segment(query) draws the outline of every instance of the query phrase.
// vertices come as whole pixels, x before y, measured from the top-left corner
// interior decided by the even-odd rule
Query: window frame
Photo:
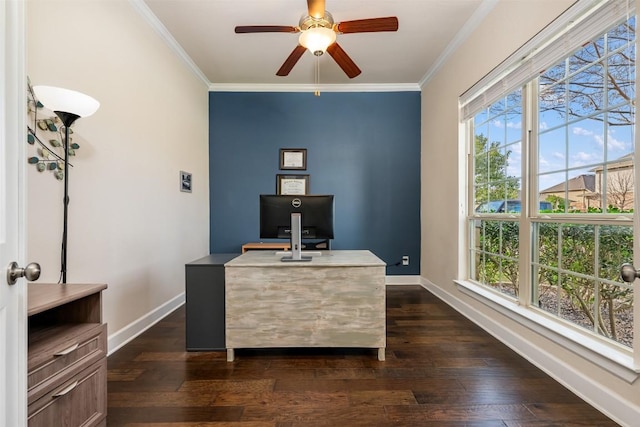
[[[488,106],[499,98],[495,94],[486,95],[505,81],[504,74],[514,74],[514,62],[520,62],[536,49],[531,47],[559,39],[562,35],[544,34],[536,37],[501,65],[462,96],[460,100],[461,122],[461,136],[464,140],[466,157],[467,184],[464,190],[468,208],[463,231],[466,255],[462,258],[460,271],[463,275],[461,279],[455,281],[460,291],[490,307],[524,326],[541,334],[562,346],[597,364],[612,373],[630,383],[636,380],[640,374],[640,333],[634,333],[632,348],[599,336],[552,315],[531,304],[533,260],[533,223],[577,223],[623,225],[632,225],[634,229],[634,249],[638,247],[640,228],[640,215],[625,215],[617,218],[605,213],[584,215],[567,213],[548,215],[540,214],[538,207],[538,117],[537,98],[538,78],[531,78],[521,83],[523,108],[521,178],[521,212],[517,214],[476,213],[474,203],[474,154],[475,136],[473,108],[478,108],[479,97]],[[520,277],[527,277],[525,286],[520,281],[518,297],[513,298],[470,279],[475,264],[472,234],[475,220],[515,220],[520,223]],[[633,284],[634,306],[634,331],[638,330],[635,326],[640,324],[640,286],[637,281]],[[599,11],[575,9],[558,20],[574,19],[581,14],[587,14],[586,22]],[[634,156],[634,173],[635,183],[640,183],[640,174],[638,156]],[[562,33],[563,25],[551,24],[547,32]],[[634,262],[639,265],[640,250],[634,250]],[[634,152],[638,151],[638,132],[634,132],[635,141]],[[636,15],[634,2],[627,3],[627,20],[629,16],[629,4],[634,8],[632,13]],[[640,204],[640,197],[634,197],[635,212]],[[598,31],[607,31],[612,27],[608,26]],[[637,37],[635,43],[637,53],[639,43]],[[565,55],[571,55],[573,51],[566,51]],[[639,86],[635,75],[635,87]],[[528,148],[524,146],[534,146],[535,150]],[[523,48],[528,54],[522,55]]]

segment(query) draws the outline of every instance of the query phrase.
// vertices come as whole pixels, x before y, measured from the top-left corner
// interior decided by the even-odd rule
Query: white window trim
[[[513,321],[546,338],[586,360],[591,362],[630,384],[634,383],[640,376],[640,367],[635,365],[632,350],[618,344],[605,342],[605,339],[599,339],[586,331],[581,331],[577,326],[573,327],[558,320],[549,318],[531,307],[521,305],[517,301],[504,296],[484,286],[465,280],[454,280],[459,290],[466,295],[480,302]]]

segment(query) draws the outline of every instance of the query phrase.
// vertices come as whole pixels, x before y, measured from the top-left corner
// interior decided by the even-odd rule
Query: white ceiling
[[[307,13],[306,0],[131,0],[142,14],[212,87],[236,86],[314,85],[316,57],[307,51],[287,77],[277,77],[276,72],[297,44],[299,34],[285,33],[269,33],[235,34],[234,27],[240,25],[274,25],[297,26],[301,16]],[[418,87],[491,9],[497,0],[326,0],[326,7],[336,22],[379,17],[396,16],[400,22],[398,32],[339,34],[337,41],[363,73],[350,80],[327,53],[319,58],[320,74],[319,80],[322,85],[342,85],[346,84]]]

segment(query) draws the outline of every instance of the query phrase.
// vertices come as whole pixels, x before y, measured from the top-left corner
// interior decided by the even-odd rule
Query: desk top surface
[[[27,288],[28,292],[28,315],[30,316],[84,297],[90,295],[100,292],[108,287],[106,284],[63,284],[41,283],[29,283]]]
[[[354,266],[387,266],[384,262],[371,252],[367,250],[335,250],[331,251],[320,251],[322,256],[313,256],[313,260],[306,262],[282,262],[281,259],[284,255],[276,254],[276,251],[249,251],[226,263],[224,267],[280,267],[301,268],[326,267],[339,266],[343,267]]]

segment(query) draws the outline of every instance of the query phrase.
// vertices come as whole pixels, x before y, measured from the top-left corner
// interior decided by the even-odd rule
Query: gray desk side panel
[[[232,258],[226,255],[221,257],[212,256],[210,260],[198,263],[186,264],[186,350],[191,351],[223,350],[226,348],[225,341],[225,274],[224,263]]]

